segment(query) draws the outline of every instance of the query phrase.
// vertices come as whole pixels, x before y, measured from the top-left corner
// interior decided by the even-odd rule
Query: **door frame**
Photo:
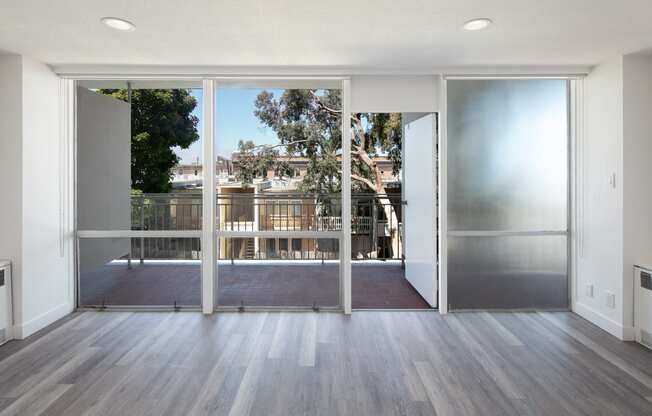
[[[74,269],[72,291],[75,301],[75,307],[79,309],[79,239],[117,238],[200,238],[202,247],[201,310],[204,314],[212,314],[215,310],[218,269],[215,250],[217,239],[221,237],[248,237],[238,232],[218,231],[216,225],[216,194],[215,159],[215,95],[220,82],[239,82],[246,84],[274,81],[296,83],[298,88],[305,88],[310,82],[329,81],[341,83],[342,115],[351,114],[351,82],[349,76],[300,76],[272,75],[232,76],[129,74],[107,74],[89,75],[80,74],[60,75],[61,80],[62,126],[62,136],[69,141],[72,159],[70,163],[72,170],[70,178],[72,191],[69,203],[72,207],[74,251]],[[76,176],[77,156],[76,152],[77,134],[76,88],[79,81],[104,81],[151,81],[196,82],[202,84],[203,109],[203,141],[202,145],[203,183],[202,199],[204,212],[201,230],[185,231],[157,231],[113,230],[109,231],[91,230],[79,230],[77,224],[77,195]],[[339,240],[340,254],[340,296],[341,310],[346,314],[351,314],[351,182],[350,173],[351,169],[350,140],[342,140],[342,230],[333,232],[293,232],[292,235],[307,238],[335,238]],[[350,137],[351,131],[350,118],[342,116],[342,137]],[[265,232],[265,237],[289,237],[288,232]],[[125,307],[124,310],[160,309],[171,310],[167,307],[156,306],[152,307]]]
[[[568,81],[567,93],[568,111],[568,150],[567,245],[568,301],[568,310],[574,310],[577,297],[577,259],[581,256],[582,248],[581,222],[582,212],[581,188],[582,179],[581,175],[582,167],[581,162],[578,158],[584,139],[583,110],[584,94],[584,74],[563,75],[537,74],[522,75],[516,74],[484,75],[457,73],[454,74],[443,74],[440,80],[439,113],[438,185],[439,195],[439,221],[438,225],[439,251],[439,312],[446,315],[449,311],[448,294],[448,225],[447,206],[448,202],[447,173],[447,146],[448,142],[447,127],[447,80],[454,80],[465,79],[471,80],[504,79],[556,79]]]

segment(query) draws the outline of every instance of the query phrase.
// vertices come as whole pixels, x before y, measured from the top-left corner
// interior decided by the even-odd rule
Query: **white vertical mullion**
[[[570,190],[569,195],[569,218],[567,244],[570,248],[570,256],[568,260],[570,267],[570,300],[572,310],[575,311],[578,297],[578,289],[577,284],[579,259],[583,256],[582,242],[583,238],[583,177],[583,152],[584,148],[583,139],[583,77],[569,81],[571,94],[569,120],[570,128],[570,151],[569,158],[570,162],[569,177]]]
[[[76,192],[75,175],[76,157],[75,153],[76,145],[76,81],[71,79],[60,79],[60,92],[61,142],[62,152],[59,160],[62,178],[60,191],[61,205],[61,247],[60,256],[64,258],[66,265],[66,274],[68,278],[68,297],[71,305],[76,306],[77,272],[75,265],[77,256],[75,231],[76,231],[75,212],[76,208],[75,199]]]
[[[215,255],[215,223],[216,211],[215,178],[214,145],[214,105],[215,81],[210,79],[203,79],[203,136],[202,159],[203,163],[202,222],[201,250],[202,254],[202,313],[211,314],[214,309],[214,301],[216,266]]]
[[[342,306],[345,314],[350,314],[352,310],[351,293],[351,132],[350,109],[350,80],[346,79],[342,81],[342,180],[341,184],[342,222],[342,235],[340,243],[340,263],[342,294]]]
[[[441,314],[448,314],[447,285],[447,245],[448,241],[447,214],[447,81],[443,76],[441,82],[441,88],[439,120],[439,137],[438,156],[439,160],[438,167],[438,182],[439,204],[438,209],[439,229],[439,263],[438,307]]]

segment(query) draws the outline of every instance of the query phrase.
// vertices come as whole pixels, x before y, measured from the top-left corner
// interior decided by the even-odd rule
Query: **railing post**
[[[141,195],[140,200],[140,230],[143,231],[144,229],[144,196]],[[144,254],[145,250],[144,245],[144,241],[145,241],[144,237],[140,237],[140,264],[142,265],[144,262]]]
[[[374,199],[370,199],[370,203],[372,207],[372,213],[371,236],[371,242],[372,252],[375,253],[375,257],[378,258],[378,236],[377,238],[378,218],[377,205]]]

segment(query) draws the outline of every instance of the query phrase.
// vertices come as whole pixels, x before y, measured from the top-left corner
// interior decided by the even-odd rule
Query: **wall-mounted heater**
[[[652,349],[652,269],[636,266],[634,268],[634,294],[635,300],[634,305],[635,317],[634,322],[636,334],[636,340],[640,343],[648,348]]]
[[[11,274],[11,263],[8,261],[0,260],[0,345],[12,339],[13,318],[12,313],[12,297]]]

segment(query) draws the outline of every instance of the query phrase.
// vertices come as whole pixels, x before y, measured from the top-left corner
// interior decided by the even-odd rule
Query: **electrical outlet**
[[[594,288],[592,284],[587,284],[585,288],[585,291],[586,297],[594,298]]]
[[[615,294],[609,292],[605,292],[606,296],[606,306],[613,309],[615,308]]]

